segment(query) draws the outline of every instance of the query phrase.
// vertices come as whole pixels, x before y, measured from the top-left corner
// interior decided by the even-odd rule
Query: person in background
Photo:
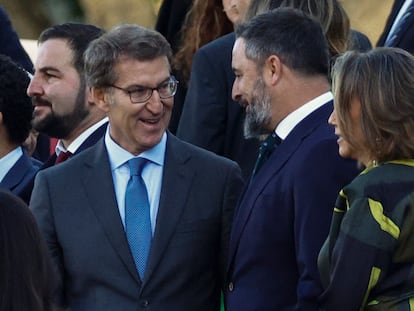
[[[45,242],[39,231],[36,221],[26,204],[19,198],[6,190],[0,190],[0,310],[9,310],[52,311],[56,311],[51,299],[54,282],[54,276],[50,260]]]
[[[414,53],[414,0],[395,0],[390,13],[388,17],[383,31],[378,40],[376,45],[379,47],[383,46],[388,47],[399,47],[411,53]]]
[[[181,34],[179,43],[177,47],[177,51],[174,53],[172,63],[173,73],[180,83],[178,84],[177,93],[175,97],[173,110],[169,126],[169,130],[174,134],[176,133],[184,102],[187,90],[194,53],[201,47],[207,43],[215,39],[233,31],[233,25],[223,10],[222,0],[194,0],[187,14],[181,29]]]
[[[0,5],[0,53],[8,56],[15,62],[25,69],[28,73],[33,74],[33,64],[29,56],[23,47],[21,43],[18,35],[14,29],[7,13],[3,6]],[[29,147],[27,150],[30,155],[42,162],[46,161],[49,156],[50,142],[48,135],[42,134],[38,135],[39,133],[33,129],[29,133],[28,140],[23,144],[24,148]]]
[[[14,29],[7,13],[3,6],[0,5],[0,30],[1,28],[0,37],[0,53],[8,56],[28,72],[33,74],[33,66],[32,61],[20,42],[19,37]]]
[[[235,38],[234,31],[205,45],[195,53],[192,65],[189,87],[177,131],[177,137],[237,162],[242,170],[243,178],[247,180],[253,168],[260,142],[255,138],[247,139],[243,137],[243,125],[245,113],[244,108],[237,104],[232,98],[231,92],[234,79],[234,74],[231,67],[231,53]],[[256,7],[260,2],[268,10],[268,0],[251,1],[252,8],[242,12],[243,5],[237,9],[239,15],[246,14],[253,16],[260,12],[261,5]]]
[[[155,30],[161,33],[167,40],[170,44],[174,55],[177,50],[180,42],[181,31],[186,15],[190,9],[194,0],[163,0],[160,6],[155,26]]]
[[[372,46],[367,36],[360,32],[352,29],[350,29],[350,23],[349,18],[341,3],[337,0],[310,1],[308,0],[271,0],[270,9],[275,9],[281,7],[291,7],[302,11],[320,22],[324,33],[328,42],[330,55],[332,61],[340,54],[348,50],[354,50],[365,51],[371,49]]]
[[[165,38],[156,31],[135,25],[120,25],[92,42],[85,54],[85,68],[94,103],[109,116],[109,125],[104,138],[94,146],[61,165],[40,172],[37,176],[30,206],[45,236],[61,280],[58,293],[63,306],[67,306],[73,311],[117,310],[130,311],[148,308],[154,311],[219,310],[221,291],[224,287],[230,228],[233,213],[242,185],[240,169],[235,162],[181,141],[167,131],[177,85],[170,71],[171,49]]]
[[[317,264],[318,253],[329,231],[331,216],[331,207],[339,190],[358,174],[357,166],[354,161],[342,159],[337,153],[336,137],[327,120],[333,108],[328,72],[330,60],[327,41],[319,22],[301,11],[290,8],[280,8],[256,16],[250,21],[236,28],[236,40],[233,50],[232,66],[236,77],[233,87],[233,98],[247,109],[243,132],[246,137],[267,136],[261,147],[249,184],[239,201],[233,221],[227,272],[228,284],[225,297],[227,311],[273,310],[318,310],[318,298],[322,291]]]
[[[250,4],[253,1],[249,0],[222,0],[223,11],[224,11],[227,17],[231,22],[233,25],[237,25],[241,23],[245,20],[245,15],[248,9]]]
[[[31,97],[34,108],[32,124],[34,129],[51,137],[59,138],[55,151],[42,166],[42,170],[64,161],[76,155],[95,144],[104,134],[108,123],[105,114],[95,104],[90,97],[89,90],[86,84],[83,55],[90,42],[104,33],[102,29],[92,25],[72,23],[66,23],[52,26],[43,31],[38,39],[39,45],[35,66],[35,72],[27,89],[27,94]],[[24,190],[30,198],[34,180]]]
[[[412,273],[414,266],[414,136],[414,57],[408,52],[395,48],[378,48],[366,53],[348,52],[336,60],[333,71],[334,110],[329,118],[329,123],[334,127],[340,155],[345,158],[353,158],[366,168],[361,174],[341,190],[336,201],[329,235],[319,255],[319,269],[325,290],[321,297],[322,309],[339,311],[358,310],[410,310],[414,296],[414,277]]]
[[[7,56],[0,54],[0,189],[5,189],[9,190],[27,202],[29,201],[30,197],[26,196],[24,191],[25,187],[29,184],[40,167],[42,163],[32,158],[31,158],[22,146],[28,135],[31,128],[31,124],[33,109],[31,101],[26,92],[30,79],[26,71],[14,62]]]

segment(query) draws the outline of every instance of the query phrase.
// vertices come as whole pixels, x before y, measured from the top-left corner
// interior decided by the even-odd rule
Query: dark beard
[[[244,122],[244,136],[246,139],[253,138],[260,138],[264,134],[268,134],[269,130],[267,128],[271,121],[271,101],[270,96],[266,93],[264,83],[262,79],[259,79],[255,84],[253,89],[254,91],[252,95],[251,101],[246,110],[246,114]]]
[[[72,112],[68,114],[64,115],[56,115],[53,110],[42,120],[38,122],[33,122],[33,126],[36,130],[45,134],[51,137],[60,139],[64,139],[70,135],[89,114],[89,110],[84,107],[85,103],[85,90],[84,83],[81,83],[80,89],[76,98],[75,105]],[[44,100],[39,100],[44,102]]]

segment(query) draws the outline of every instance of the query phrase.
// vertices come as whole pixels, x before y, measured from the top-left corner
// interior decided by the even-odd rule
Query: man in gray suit
[[[109,117],[109,127],[103,140],[70,161],[41,172],[37,176],[31,202],[31,207],[45,236],[60,277],[57,291],[62,305],[67,306],[73,311],[115,310],[132,311],[148,309],[155,311],[219,310],[220,294],[223,287],[231,219],[242,184],[241,172],[236,163],[179,140],[167,131],[177,85],[177,81],[170,74],[171,50],[166,40],[156,31],[133,25],[120,25],[93,42],[85,53],[85,65],[88,81],[94,101]],[[134,174],[134,162],[144,163],[144,169]]]

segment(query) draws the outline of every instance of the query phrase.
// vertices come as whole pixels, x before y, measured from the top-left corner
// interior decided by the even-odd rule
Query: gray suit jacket
[[[232,214],[242,186],[240,170],[236,163],[181,141],[169,133],[167,143],[160,202],[155,231],[147,265],[146,276],[142,281],[135,268],[118,210],[107,153],[103,140],[69,161],[41,172],[37,175],[30,206],[40,226],[58,270],[59,283],[58,292],[61,302],[70,307],[72,311],[137,310],[149,308],[154,311],[177,310],[219,310],[220,291],[224,283],[225,268]]]

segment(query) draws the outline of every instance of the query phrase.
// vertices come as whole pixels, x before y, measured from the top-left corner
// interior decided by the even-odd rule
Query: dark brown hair
[[[51,301],[51,286],[53,278],[51,264],[45,242],[39,231],[37,224],[34,217],[29,209],[23,201],[8,191],[0,190],[0,310],[17,311],[49,311],[54,310]]]
[[[191,67],[194,54],[198,49],[207,43],[215,39],[233,31],[233,25],[227,17],[223,10],[222,1],[220,0],[194,0],[192,6],[187,14],[183,25],[180,45],[173,58],[172,68],[179,73],[179,79],[183,82],[187,84],[190,78]]]

